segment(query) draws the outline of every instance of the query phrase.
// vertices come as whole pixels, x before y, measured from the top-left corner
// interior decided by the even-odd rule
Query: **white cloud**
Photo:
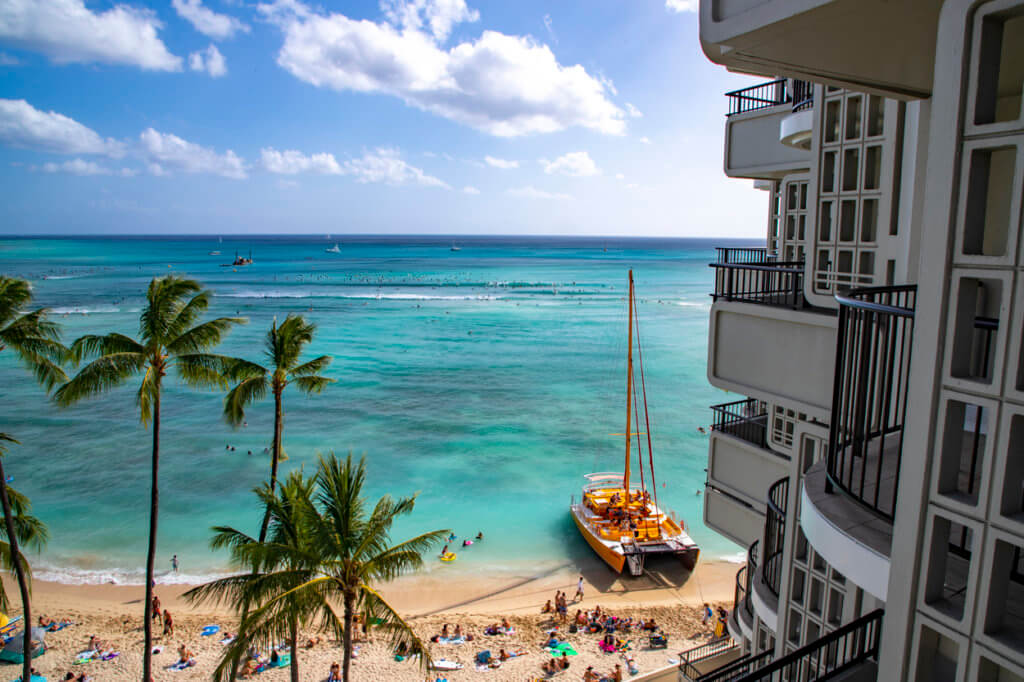
[[[465,186],[462,191],[466,194],[473,195],[478,195],[481,193],[480,190],[475,187],[471,186]]]
[[[553,26],[553,22],[550,14],[545,14],[543,17],[543,23],[548,34],[551,39],[557,46],[558,40],[557,36],[554,31]]]
[[[151,162],[147,164],[147,169],[149,172],[151,174],[158,177],[164,177],[170,174],[159,164]]]
[[[639,137],[639,141],[644,144],[651,144],[651,140],[648,137],[644,136],[640,138]]]
[[[179,71],[182,59],[170,53],[156,33],[163,26],[153,11],[118,4],[103,12],[94,12],[86,7],[83,0],[4,0],[0,10],[0,40],[16,47],[43,53],[56,63],[88,63],[95,62],[136,66],[148,70]]]
[[[586,151],[567,153],[553,161],[549,161],[545,159],[540,159],[540,163],[544,168],[544,172],[548,174],[554,174],[558,173],[575,177],[581,177],[599,175],[600,171],[593,160]]]
[[[533,199],[554,199],[565,200],[572,199],[569,195],[561,193],[553,193],[538,189],[532,186],[525,186],[523,187],[507,189],[507,194],[515,197]]]
[[[227,73],[227,69],[225,60],[223,56],[215,45],[210,44],[206,50],[194,52],[189,55],[189,66],[191,70],[201,72],[205,71],[212,77],[217,78],[223,76]]]
[[[577,126],[608,134],[625,133],[625,113],[608,99],[607,85],[578,65],[562,66],[548,47],[529,38],[485,30],[477,40],[463,42],[446,49],[439,46],[434,35],[411,27],[400,30],[393,25],[315,12],[296,0],[278,0],[272,4],[259,5],[260,12],[280,26],[285,38],[276,62],[295,77],[314,86],[343,91],[387,94],[400,98],[408,104],[496,136],[514,136],[558,131]]]
[[[699,0],[665,0],[665,8],[676,13],[689,12],[697,12],[699,7]]]
[[[643,116],[642,112],[630,102],[626,102],[625,105],[626,110],[629,116],[634,118],[638,118]]]
[[[440,42],[446,41],[454,25],[464,22],[475,22],[479,20],[479,11],[468,9],[465,0],[381,0],[381,8],[387,20],[399,29],[417,31],[428,29],[432,36]]]
[[[344,163],[342,173],[356,177],[357,181],[367,183],[383,183],[394,185],[415,184],[450,189],[449,185],[441,180],[425,173],[420,169],[407,163],[402,159],[397,149],[379,148],[374,151],[365,153],[361,158],[348,160]]]
[[[519,161],[515,160],[508,160],[487,155],[484,159],[487,165],[495,168],[504,169],[513,169],[519,167]]]
[[[322,174],[341,174],[343,171],[332,153],[316,153],[307,156],[296,150],[279,151],[272,148],[263,148],[261,152],[261,163],[264,169],[273,173],[291,175],[308,172]]]
[[[148,128],[140,134],[140,151],[147,161],[150,172],[155,175],[164,175],[170,170],[176,170],[188,173],[209,173],[235,179],[243,179],[247,177],[245,163],[231,149],[222,154],[218,154],[213,150],[185,140],[172,134],[158,132],[152,128]]]
[[[236,32],[249,32],[249,26],[236,18],[225,14],[219,14],[203,6],[202,0],[172,0],[172,4],[178,15],[193,25],[196,30],[211,38],[224,40],[233,37]]]
[[[123,177],[133,177],[138,175],[138,170],[130,168],[121,168],[118,172],[119,175]]]
[[[0,66],[16,66],[20,64],[20,60],[13,56],[3,52],[0,52]]]
[[[616,179],[621,180],[625,179],[625,178],[624,174],[620,173],[617,173],[615,176]]]
[[[49,173],[55,173],[64,172],[82,176],[105,175],[112,174],[111,170],[94,162],[77,158],[59,164],[51,162],[44,164],[41,168],[42,171]]]
[[[124,144],[109,138],[104,139],[93,130],[64,115],[52,111],[46,112],[38,110],[24,100],[0,99],[0,141],[11,146],[67,154],[102,154],[113,157],[123,156]]]

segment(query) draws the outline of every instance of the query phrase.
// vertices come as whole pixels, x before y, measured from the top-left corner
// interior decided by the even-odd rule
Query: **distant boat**
[[[230,267],[245,266],[249,265],[253,263],[252,254],[251,249],[248,258],[239,256],[236,250],[235,258],[233,262],[229,264],[222,264],[221,267]]]
[[[338,244],[336,243],[333,247],[327,248],[326,247],[325,252],[330,253],[341,253],[341,250]]]
[[[213,256],[221,255],[221,253],[219,250],[209,251],[208,255]]]
[[[453,242],[451,247],[450,250],[454,252],[461,251],[461,248],[458,246]]]

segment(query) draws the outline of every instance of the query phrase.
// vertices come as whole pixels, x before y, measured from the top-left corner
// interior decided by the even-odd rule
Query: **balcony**
[[[835,297],[840,304],[828,456],[807,471],[801,502],[801,524],[810,543],[838,570],[881,600],[886,596],[903,435],[913,331],[916,285],[853,289]]]
[[[788,476],[778,480],[769,488],[763,536],[760,543],[760,570],[756,570],[750,592],[751,601],[758,615],[771,630],[778,631],[778,604],[783,566],[782,562],[786,524],[786,510],[788,501],[789,481]]]
[[[755,399],[745,399],[712,407],[714,414],[709,441],[707,491],[705,498],[705,521],[711,528],[742,545],[748,545],[762,534],[765,510],[764,493],[764,480],[776,480],[788,472],[788,458],[766,448],[767,411],[764,403]]]
[[[741,657],[739,646],[729,638],[725,638],[713,640],[685,651],[679,654],[678,676],[673,676],[673,680],[684,680],[691,682],[701,679],[710,671],[716,670],[728,665]]]
[[[936,0],[912,2],[891,2],[876,0],[700,0],[700,45],[709,59],[734,71],[774,77],[782,76],[835,85],[860,91],[878,91],[898,97],[927,97],[932,89],[939,11],[942,3]]]
[[[753,582],[753,578],[757,571],[757,563],[758,541],[754,541],[749,548],[747,555],[747,561],[737,573],[734,595],[734,608],[730,614],[729,629],[734,639],[738,641],[742,638],[753,641],[754,635],[754,613],[751,598],[751,589]]]
[[[798,309],[806,305],[803,290],[804,261],[780,261],[765,249],[720,248],[716,248],[717,261],[708,265],[715,270],[715,287],[712,297],[714,301],[725,300]]]
[[[809,168],[811,160],[809,146],[787,144],[782,131],[784,124],[794,116],[794,106],[801,106],[801,116],[813,106],[812,88],[807,82],[779,79],[727,93],[729,105],[725,133],[724,172],[729,176],[764,180],[781,178],[788,173]]]

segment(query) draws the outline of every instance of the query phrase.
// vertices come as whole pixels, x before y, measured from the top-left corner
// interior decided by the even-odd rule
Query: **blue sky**
[[[700,51],[694,0],[562,0],[551,2],[480,0],[390,0],[317,4],[294,0],[172,0],[164,1],[0,0],[0,233],[414,233],[762,236],[765,229],[766,194],[721,174],[725,92],[756,81],[711,64]]]

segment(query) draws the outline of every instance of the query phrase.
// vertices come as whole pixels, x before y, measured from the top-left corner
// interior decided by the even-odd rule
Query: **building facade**
[[[765,247],[717,250],[707,372],[711,384],[744,397],[713,408],[704,514],[708,526],[748,548],[748,563],[739,570],[729,629],[738,646],[724,666],[682,666],[682,676],[697,680],[822,679],[1024,681],[1024,155],[1024,0],[701,0],[700,37],[707,58],[732,70],[763,75],[765,83],[728,94],[724,157],[725,175],[751,179],[767,196]]]

